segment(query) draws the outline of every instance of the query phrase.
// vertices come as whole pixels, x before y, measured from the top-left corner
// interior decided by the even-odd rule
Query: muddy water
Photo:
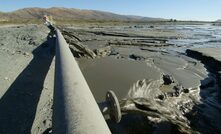
[[[185,127],[185,125],[189,125],[201,133],[207,132],[210,133],[214,131],[214,133],[221,132],[220,125],[220,105],[218,101],[216,85],[210,86],[205,89],[200,89],[200,84],[204,84],[202,78],[207,77],[205,72],[206,66],[198,68],[195,63],[188,60],[180,62],[177,58],[167,58],[164,54],[164,58],[154,58],[153,63],[167,73],[172,74],[174,78],[178,80],[185,88],[194,87],[199,87],[186,94],[183,94],[178,97],[169,97],[169,99],[164,100],[162,104],[158,107],[157,101],[155,102],[150,101],[151,104],[147,101],[138,100],[139,105],[144,105],[148,103],[147,107],[159,110],[159,115],[165,116],[173,124],[181,123],[180,127],[185,129],[189,134],[193,130],[189,130],[189,126]],[[109,57],[105,58],[95,59],[79,59],[79,64],[82,71],[97,101],[100,102],[104,100],[106,92],[111,89],[115,91],[119,99],[123,98],[127,95],[129,90],[137,80],[147,79],[160,80],[160,71],[150,65],[145,63],[145,61],[134,61],[126,59],[117,59]],[[220,41],[221,43],[221,28],[219,27],[209,25],[195,26],[187,26],[184,25],[180,26],[161,26],[165,29],[173,29],[184,34],[189,35],[185,38],[179,39],[172,39],[168,42],[176,45],[165,49],[184,53],[187,48],[204,47],[212,47],[221,48]],[[160,87],[161,91],[167,92],[172,87],[163,85],[165,86]],[[178,115],[178,117],[184,117],[185,120],[173,120],[174,115]],[[170,110],[169,115],[165,114],[163,109]],[[130,108],[136,112],[140,110],[135,107]],[[216,83],[215,78],[208,76],[208,79],[214,79],[214,83]],[[184,114],[189,114],[187,119]],[[152,115],[146,113],[146,115],[152,117]],[[171,112],[172,111],[176,111],[176,113]],[[195,74],[194,72],[200,72]],[[141,88],[142,90],[147,88]],[[152,92],[150,96],[153,96]],[[182,112],[184,107],[184,113]]]
[[[179,25],[173,26],[175,25],[169,25],[161,26],[160,28],[172,30],[174,30],[183,34],[187,36],[186,37],[182,39],[172,39],[168,42],[181,47],[178,48],[170,48],[177,51],[185,52],[186,48],[191,48],[208,47],[212,47],[221,48],[221,44],[220,46],[221,40],[221,27],[219,26],[214,26],[210,24],[206,24],[204,25]]]
[[[150,66],[146,66],[148,65],[143,61],[135,61],[123,59],[117,59],[110,57],[104,57],[106,58],[94,59],[79,59],[79,65],[84,76],[97,101],[100,102],[104,100],[105,99],[105,95],[108,90],[112,90],[115,92],[119,99],[120,99],[124,98],[127,94],[130,88],[137,80],[150,79],[150,78],[154,80],[160,79],[160,73],[155,69]]]

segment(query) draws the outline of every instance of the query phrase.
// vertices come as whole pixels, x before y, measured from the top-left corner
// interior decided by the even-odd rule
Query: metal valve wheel
[[[115,94],[112,90],[109,90],[106,94],[106,102],[110,105],[108,106],[110,119],[116,122],[117,123],[119,123],[121,119],[122,116],[119,102]]]

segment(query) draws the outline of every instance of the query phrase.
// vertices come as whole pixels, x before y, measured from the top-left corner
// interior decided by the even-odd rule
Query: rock
[[[143,28],[143,26],[141,25],[135,25],[134,28]]]
[[[13,56],[16,52],[14,51],[13,51],[11,52]]]
[[[175,91],[179,91],[179,92],[183,90],[183,87],[181,85],[177,85],[173,87]]]
[[[154,26],[149,26],[149,28],[154,28]]]
[[[168,92],[166,93],[167,97],[175,97],[176,96],[175,92]]]
[[[170,75],[163,75],[163,80],[165,85],[169,85],[175,82],[174,81],[174,80],[172,76]]]
[[[111,52],[111,47],[110,46],[106,46],[108,47],[104,47],[99,49],[94,50],[95,54],[98,56],[104,57],[105,56],[110,54]]]
[[[164,100],[165,98],[165,96],[161,94],[161,96],[160,94],[157,98],[161,100]]]
[[[24,52],[23,54],[24,56],[28,56],[31,55],[27,52]]]
[[[183,87],[180,85],[176,85],[174,86],[173,87],[169,92],[168,90],[165,94],[166,97],[176,97],[180,96],[181,92],[183,92]],[[176,83],[171,84],[173,83],[170,84],[174,85]],[[158,98],[160,99],[159,96]]]
[[[21,50],[15,50],[17,51],[15,52],[20,54],[21,52]]]
[[[120,53],[114,50],[112,50],[109,55],[118,55]]]
[[[128,57],[135,60],[143,60],[146,59],[142,56],[137,55],[133,54],[132,54]]]
[[[51,121],[47,119],[43,121],[43,124],[46,126],[50,126],[51,122]]]
[[[5,76],[4,80],[10,80],[10,78],[6,77]]]
[[[21,37],[21,40],[26,40],[28,39],[24,36],[25,37]],[[17,36],[17,38],[18,38],[18,37]]]
[[[29,43],[27,44],[32,45],[36,45],[36,44],[33,40],[29,40]]]
[[[184,94],[185,93],[189,93],[189,89],[185,88],[187,89],[183,89]]]

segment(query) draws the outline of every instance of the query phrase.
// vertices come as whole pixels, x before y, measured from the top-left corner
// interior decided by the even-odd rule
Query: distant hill
[[[221,22],[221,19],[220,19],[215,22]]]
[[[100,11],[92,10],[83,10],[71,8],[66,8],[54,7],[52,8],[27,8],[21,9],[11,12],[0,12],[0,21],[8,20],[6,21],[16,20],[41,19],[43,15],[48,15],[53,17],[53,19],[58,20],[96,20],[100,21],[104,20],[107,21],[111,20],[116,21],[160,21],[165,19],[158,18],[154,18],[137,16],[125,15],[121,15],[113,13]]]

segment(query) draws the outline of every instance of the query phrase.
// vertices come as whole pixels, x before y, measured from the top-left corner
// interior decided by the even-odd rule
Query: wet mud
[[[167,26],[160,25],[155,27],[150,30],[146,25],[141,28],[127,27],[102,27],[89,29],[85,28],[72,28],[64,29],[64,31],[72,31],[77,38],[80,38],[81,42],[95,53],[96,56],[92,59],[88,56],[82,56],[84,58],[79,58],[79,64],[86,79],[99,103],[104,97],[104,93],[113,88],[120,101],[121,109],[124,115],[121,123],[117,125],[107,121],[113,133],[120,133],[120,131],[131,133],[144,133],[148,130],[152,133],[221,133],[219,125],[220,121],[219,114],[221,106],[217,99],[219,90],[219,77],[214,72],[214,65],[219,68],[220,63],[216,61],[206,62],[200,59],[194,51],[188,49],[207,47],[219,48],[220,33],[220,29],[209,25],[191,26]],[[130,123],[126,125],[134,125],[135,130],[128,132],[128,129],[125,125],[125,120]],[[135,118],[141,124],[135,125],[129,118]],[[214,54],[214,51],[206,48],[204,49]],[[136,129],[140,125],[143,131]],[[122,129],[117,131],[116,127]],[[201,59],[206,58],[201,55]],[[216,57],[220,54],[215,53]],[[86,57],[90,58],[85,60]]]
[[[108,119],[107,122],[112,133],[116,134],[123,133],[130,134],[141,133],[212,133],[216,134],[221,133],[220,100],[220,89],[221,85],[220,66],[220,58],[221,28],[212,24],[196,25],[128,24],[130,25],[102,26],[75,26],[71,27],[63,26],[59,27],[67,42],[83,73],[94,96],[98,103],[104,101],[105,95],[108,90],[113,90],[118,97],[123,115],[121,122],[117,124]],[[9,117],[4,117],[0,115],[0,126],[7,128],[1,132],[17,130],[16,133],[51,133],[52,115],[54,65],[54,61],[51,54],[50,45],[46,43],[48,30],[44,26],[34,25],[23,26],[3,27],[0,28],[0,57],[1,61],[0,68],[0,80],[1,87],[0,91],[1,113]],[[43,62],[49,58],[51,65],[48,61],[47,67],[39,82],[38,68],[44,67],[40,65],[34,67],[29,65],[37,57]],[[26,99],[34,100],[34,105],[30,106]],[[22,110],[27,109],[26,114],[22,115]],[[22,81],[28,83],[28,86],[22,85]],[[21,116],[16,117],[15,109]],[[15,125],[9,124],[11,120]],[[7,115],[13,115],[13,119]],[[37,60],[35,64],[41,62]],[[29,68],[27,73],[25,68]],[[30,118],[24,116],[28,114]]]

